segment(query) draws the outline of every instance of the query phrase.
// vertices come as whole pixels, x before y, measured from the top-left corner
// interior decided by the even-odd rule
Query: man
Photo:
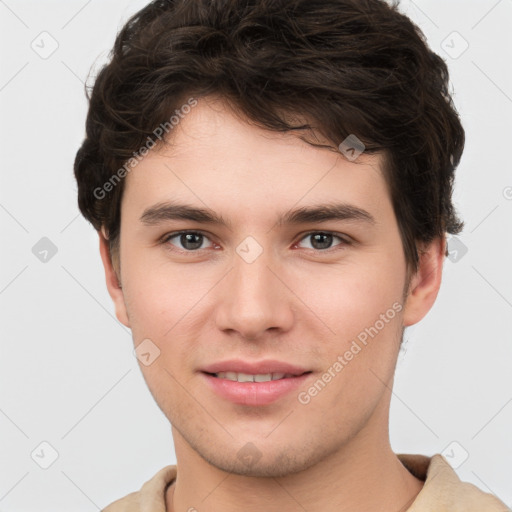
[[[116,39],[111,62],[100,71],[91,94],[86,138],[75,160],[80,210],[98,231],[107,285],[119,320],[131,329],[145,381],[171,425],[178,465],[162,468],[142,489],[112,503],[105,511],[355,511],[506,511],[506,506],[493,496],[461,481],[442,456],[396,455],[390,448],[388,425],[393,376],[404,328],[420,321],[432,307],[439,290],[448,234],[463,229],[451,202],[454,174],[464,147],[464,132],[448,92],[448,72],[444,61],[428,49],[419,30],[393,6],[379,0],[155,0],[129,20]]]

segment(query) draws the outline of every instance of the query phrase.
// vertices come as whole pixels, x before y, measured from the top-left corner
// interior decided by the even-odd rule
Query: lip
[[[251,362],[238,359],[230,359],[232,360],[220,361],[201,368],[201,371],[208,373],[229,372],[252,374],[259,374],[278,373],[291,374],[295,376],[299,376],[311,370],[284,362],[275,360],[265,360],[257,362]]]
[[[255,362],[246,361],[239,359],[229,359],[231,360],[220,361],[206,366],[201,369],[201,373],[207,384],[217,395],[236,404],[242,405],[259,406],[270,404],[301,386],[312,372],[305,368],[285,362],[276,360],[266,360]],[[294,376],[272,381],[262,382],[238,382],[209,375],[220,372],[231,372],[251,374],[258,374],[281,373],[293,375]]]
[[[305,380],[310,377],[313,373],[305,373],[301,375],[272,381],[262,382],[238,382],[216,377],[204,372],[200,372],[206,383],[217,395],[238,405],[259,406],[267,405],[281,398],[295,390],[304,384]],[[246,373],[272,373],[270,372],[252,371]]]

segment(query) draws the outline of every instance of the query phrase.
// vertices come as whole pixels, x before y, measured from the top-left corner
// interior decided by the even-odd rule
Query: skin
[[[272,133],[245,122],[217,98],[203,98],[173,131],[172,143],[152,150],[127,177],[121,208],[120,268],[112,266],[104,231],[100,232],[100,248],[108,289],[115,305],[117,318],[132,330],[135,347],[148,337],[160,350],[160,355],[150,366],[140,365],[147,385],[172,426],[179,477],[166,491],[167,510],[183,512],[194,508],[198,511],[338,511],[396,512],[407,509],[424,484],[409,473],[391,450],[388,430],[391,390],[403,327],[418,323],[433,305],[440,286],[445,245],[441,238],[422,248],[419,270],[407,280],[407,268],[395,215],[381,169],[382,155],[362,155],[353,163],[340,154],[309,145],[294,134]],[[301,390],[307,390],[351,345],[357,335],[373,324],[397,302],[403,307],[333,379],[307,405],[299,402],[295,391],[266,406],[239,406],[220,397],[206,386],[199,369],[216,361],[234,358],[249,360],[277,359],[305,367],[313,372]],[[342,201],[363,209],[374,217],[375,223],[341,220],[277,226],[276,217],[296,207]],[[213,210],[231,222],[231,228],[185,220],[169,220],[154,226],[145,226],[139,218],[148,207],[170,199]],[[190,249],[179,236],[162,243],[163,236],[183,229],[198,230],[205,235],[200,249]],[[235,250],[248,235],[259,243],[264,252],[249,265]],[[330,246],[316,244],[310,232],[339,232],[351,244],[333,236]],[[260,458],[250,466],[237,454],[250,441],[256,448]]]

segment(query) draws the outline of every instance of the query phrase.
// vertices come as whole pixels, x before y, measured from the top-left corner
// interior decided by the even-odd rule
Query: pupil
[[[330,234],[323,233],[319,233],[312,236],[314,241],[312,245],[316,248],[318,249],[322,249],[329,248],[330,244],[332,240],[332,235]],[[316,246],[319,239],[319,237],[324,237],[324,242],[320,242],[320,247]],[[327,237],[328,242],[325,242],[325,237]]]
[[[202,242],[201,237],[202,239],[202,235],[191,233],[181,234],[181,239],[180,241],[185,248],[190,249],[196,249],[200,247]],[[192,238],[199,238],[199,241],[194,242]],[[186,244],[192,244],[192,247],[189,245]]]

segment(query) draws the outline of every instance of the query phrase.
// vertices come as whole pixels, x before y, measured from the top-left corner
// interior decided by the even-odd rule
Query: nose
[[[222,282],[221,295],[216,312],[216,321],[218,329],[238,333],[244,340],[257,340],[267,336],[271,331],[278,332],[290,329],[294,320],[292,304],[294,294],[287,288],[286,277],[276,261],[270,257],[270,251],[264,251],[253,261],[243,257],[236,253],[233,259],[233,268]]]

